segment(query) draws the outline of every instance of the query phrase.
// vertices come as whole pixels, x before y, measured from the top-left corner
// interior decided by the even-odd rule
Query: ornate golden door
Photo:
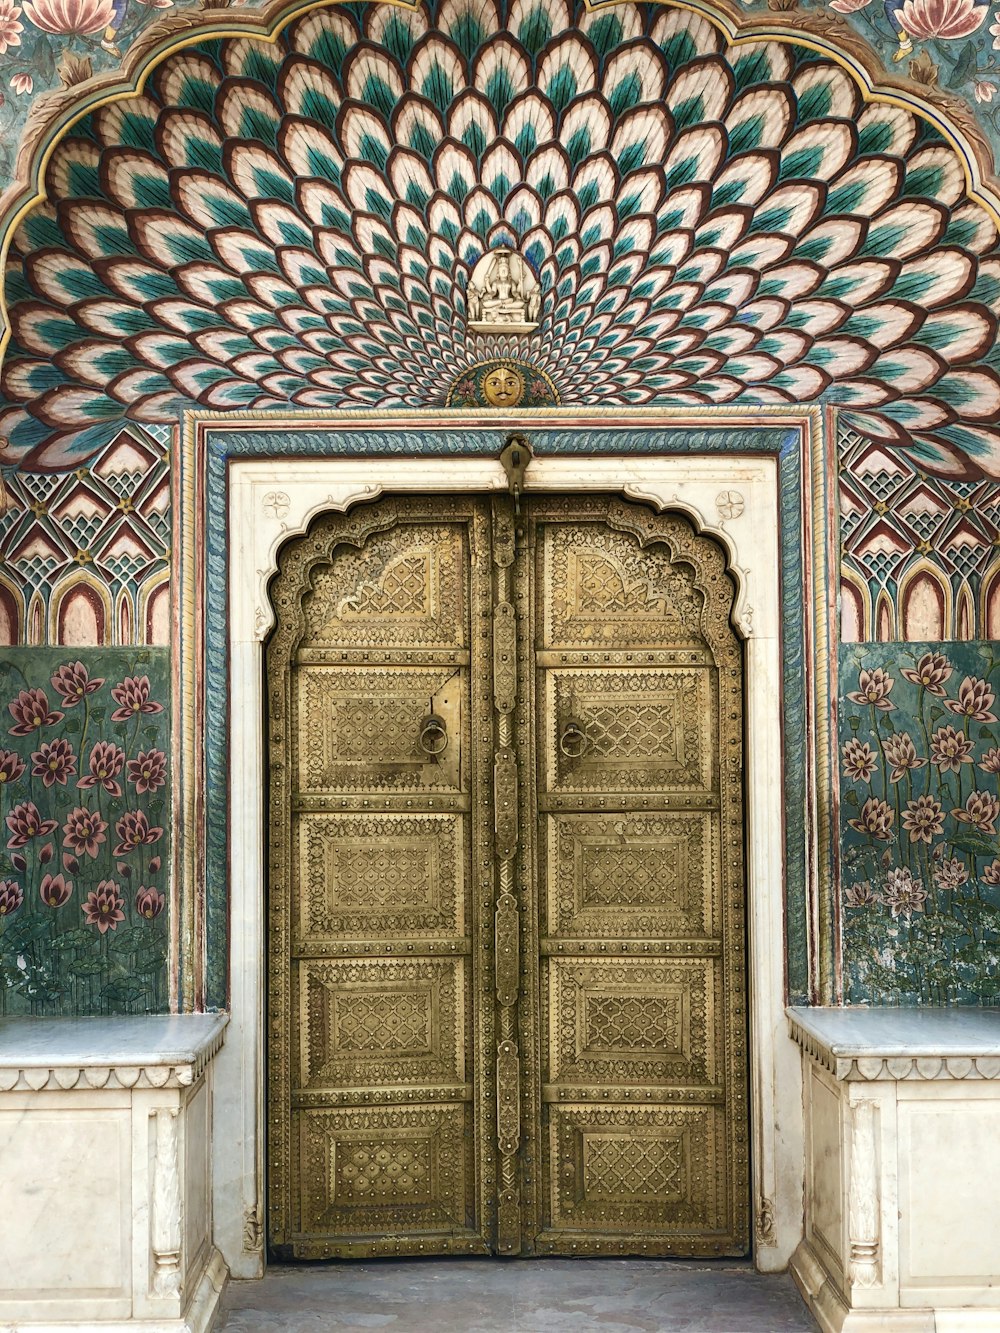
[[[455,1253],[717,1255],[747,1252],[748,1212],[741,650],[730,624],[733,591],[720,549],[681,518],[609,498],[529,499],[516,521],[507,497],[391,500],[322,518],[284,550],[273,591],[278,624],[267,651],[270,777],[268,1177],[270,1245],[279,1256],[306,1258]]]

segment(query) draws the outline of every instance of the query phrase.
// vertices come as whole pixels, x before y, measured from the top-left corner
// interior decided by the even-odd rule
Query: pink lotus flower
[[[1000,811],[1000,799],[988,792],[974,791],[968,796],[964,809],[954,809],[951,813],[959,822],[971,824],[981,833],[996,834],[995,824]]]
[[[941,890],[951,890],[959,887],[969,879],[969,869],[965,862],[957,858],[951,858],[940,862],[933,872],[933,877],[936,884]]]
[[[165,904],[165,896],[154,887],[140,887],[135,897],[135,908],[138,914],[147,919],[152,920],[160,914]]]
[[[919,658],[914,668],[901,668],[901,675],[912,683],[921,686],[934,695],[943,696],[945,692],[943,686],[953,672],[953,668],[942,654],[928,652]]]
[[[863,705],[870,705],[882,711],[892,710],[895,706],[887,698],[894,685],[894,679],[882,668],[876,668],[872,671],[862,670],[859,674],[859,690],[847,693],[847,698],[856,703]]]
[[[17,781],[25,771],[25,764],[18,754],[12,751],[4,749],[0,751],[0,786]]]
[[[64,708],[73,707],[88,695],[92,694],[104,684],[104,678],[90,679],[88,670],[81,661],[60,666],[51,679],[51,686],[60,695]]]
[[[10,48],[22,45],[20,34],[24,31],[23,24],[19,21],[21,16],[21,9],[9,0],[0,0],[0,54],[4,53]]]
[[[148,868],[150,873],[153,874],[157,873],[160,869],[162,864],[160,856],[155,856],[150,859]]]
[[[850,885],[847,889],[845,896],[845,902],[848,907],[857,908],[871,905],[879,901],[877,893],[869,881],[863,881],[857,884]]]
[[[944,703],[945,707],[958,714],[984,723],[997,721],[996,716],[990,711],[995,701],[995,693],[984,680],[967,676],[960,686],[957,700],[945,699]]]
[[[23,891],[20,885],[15,880],[0,880],[0,918],[12,914],[19,909],[23,902]]]
[[[972,755],[973,745],[970,739],[955,730],[954,726],[948,725],[938,729],[931,737],[931,747],[930,762],[939,767],[942,774],[949,771],[960,772],[960,764],[973,762]]]
[[[909,916],[915,911],[922,911],[928,895],[920,882],[913,879],[911,871],[905,868],[899,868],[888,871],[886,886],[883,896],[883,901],[895,919],[901,915]]]
[[[922,40],[933,38],[954,39],[966,37],[979,28],[990,10],[981,0],[904,0],[902,7],[896,15],[899,24],[911,38]]]
[[[16,700],[7,705],[17,725],[10,729],[9,735],[27,736],[42,726],[53,724],[63,719],[64,713],[50,710],[46,694],[39,688],[20,692]]]
[[[874,838],[885,841],[891,841],[893,837],[892,825],[895,817],[894,812],[885,801],[875,797],[871,797],[864,802],[857,818],[848,820],[849,826]]]
[[[158,826],[151,827],[144,811],[125,813],[116,823],[115,829],[119,842],[111,854],[116,857],[127,855],[140,846],[156,842],[163,835],[163,828]]]
[[[983,882],[996,886],[1000,884],[1000,859],[993,859],[995,860],[984,868],[980,876]]]
[[[64,868],[68,873],[73,874],[77,873],[80,867],[80,863],[76,857],[69,853],[64,852],[62,855],[62,860]]]
[[[925,842],[930,844],[933,837],[942,832],[944,815],[940,803],[934,798],[928,795],[923,795],[907,802],[907,807],[902,816],[903,829],[909,832],[909,842]]]
[[[63,829],[64,834],[63,843],[75,853],[97,857],[100,844],[105,842],[105,832],[108,826],[99,813],[90,811],[82,807],[76,807],[69,815]]]
[[[27,868],[27,862],[25,857],[19,852],[12,852],[10,859],[13,867],[18,873],[24,873]]]
[[[109,929],[117,929],[117,923],[126,919],[123,911],[124,901],[120,894],[119,884],[110,880],[100,881],[96,889],[90,893],[82,908],[87,925],[96,925],[102,936]]]
[[[976,80],[974,84],[974,94],[976,102],[985,103],[992,102],[995,91],[996,85],[984,80]]]
[[[830,8],[841,13],[851,13],[867,6],[871,0],[830,0]]]
[[[54,850],[53,843],[50,841],[43,846],[39,852],[38,857],[39,863],[43,865],[47,864],[52,858],[54,854]]]
[[[894,783],[900,781],[906,773],[926,765],[926,759],[918,758],[912,741],[908,733],[896,733],[887,737],[884,745],[887,764],[891,764],[890,781]]]
[[[47,32],[58,35],[88,35],[101,32],[114,23],[114,0],[25,0],[24,8],[26,17],[37,27]]]
[[[92,749],[89,761],[89,775],[80,779],[76,784],[78,788],[90,788],[100,784],[111,796],[118,797],[122,795],[122,786],[115,780],[125,764],[125,752],[112,742],[97,742]]]
[[[135,760],[129,760],[127,766],[128,780],[135,784],[137,793],[142,794],[153,791],[165,785],[166,777],[166,756],[161,750],[153,749],[145,752],[140,751]]]
[[[7,816],[5,821],[12,835],[6,844],[9,849],[23,848],[33,838],[47,835],[57,827],[57,821],[43,819],[34,802],[27,801],[16,805]]]
[[[46,906],[55,909],[64,905],[69,899],[73,890],[73,885],[71,881],[67,881],[62,874],[53,875],[47,874],[43,878],[39,888],[39,894],[42,901]]]
[[[982,770],[995,775],[1000,773],[1000,748],[995,747],[991,747],[984,754],[977,766]]]
[[[112,697],[120,706],[111,715],[112,721],[128,721],[139,714],[158,714],[164,710],[161,704],[149,701],[150,682],[147,676],[127,678],[111,690]]]
[[[44,786],[48,788],[56,784],[65,785],[76,772],[76,756],[69,742],[61,737],[51,742],[42,744],[39,750],[32,754],[32,776],[41,777]]]
[[[876,756],[867,742],[862,743],[855,739],[850,739],[843,747],[842,753],[843,771],[848,778],[855,781],[868,782],[877,766]]]
[[[12,76],[10,80],[10,86],[15,93],[19,94],[30,94],[33,89],[33,79],[30,73],[24,72],[19,72]]]

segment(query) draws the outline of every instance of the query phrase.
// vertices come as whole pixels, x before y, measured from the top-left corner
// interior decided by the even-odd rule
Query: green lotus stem
[[[80,772],[79,777],[83,776],[82,770],[85,759],[86,742],[90,719],[90,709],[89,696],[84,694],[84,717],[80,742]]]

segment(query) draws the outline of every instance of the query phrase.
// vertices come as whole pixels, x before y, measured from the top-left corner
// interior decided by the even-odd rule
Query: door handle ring
[[[564,722],[559,739],[559,748],[564,755],[570,758],[581,758],[589,748],[590,742],[583,723],[578,719],[571,717]]]
[[[422,751],[433,758],[440,755],[447,749],[450,740],[445,720],[439,715],[431,713],[423,719],[419,736],[419,744]]]

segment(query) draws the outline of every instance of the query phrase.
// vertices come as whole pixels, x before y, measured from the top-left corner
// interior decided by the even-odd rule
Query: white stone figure
[[[541,302],[540,286],[530,266],[515,252],[506,246],[486,251],[474,267],[467,290],[467,306],[469,327],[478,332],[522,333],[537,328]]]

